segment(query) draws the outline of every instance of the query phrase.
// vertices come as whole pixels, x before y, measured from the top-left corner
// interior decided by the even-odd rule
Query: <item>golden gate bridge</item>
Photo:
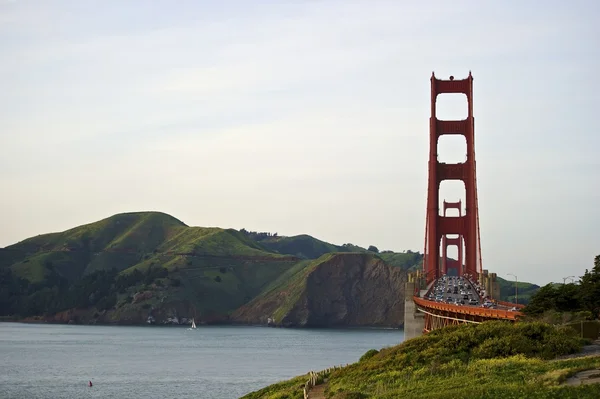
[[[521,305],[498,301],[499,292],[495,273],[489,273],[482,265],[476,170],[473,104],[473,77],[470,71],[467,78],[458,80],[451,76],[448,80],[438,79],[432,72],[431,81],[431,105],[427,203],[423,267],[422,271],[410,274],[406,287],[405,310],[405,333],[406,339],[452,324],[475,323],[497,319],[515,321],[522,316]],[[441,94],[465,94],[469,111],[464,120],[439,120],[436,115],[436,102]],[[465,138],[467,153],[466,161],[459,163],[439,163],[438,152],[439,138],[444,135],[459,135]],[[444,198],[442,214],[440,214],[440,183],[447,180],[462,181],[465,189],[465,213],[462,212],[462,201],[448,203]],[[458,260],[448,259],[448,249],[451,245],[458,247]],[[447,209],[458,209],[458,216],[447,216]]]

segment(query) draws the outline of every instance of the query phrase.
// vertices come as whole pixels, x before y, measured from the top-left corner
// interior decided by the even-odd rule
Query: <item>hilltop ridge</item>
[[[299,275],[308,278],[311,274],[298,274],[318,258],[332,253],[345,252],[349,258],[337,258],[337,266],[341,271],[356,268],[356,259],[349,251],[364,253],[363,264],[377,263],[379,268],[395,269],[379,258],[379,254],[351,244],[334,245],[305,234],[289,237],[214,227],[192,227],[169,215],[159,212],[130,212],[116,215],[60,232],[38,235],[0,249],[0,304],[5,316],[21,319],[25,317],[57,322],[138,324],[147,322],[174,323],[193,317],[199,322],[242,322],[232,315],[234,311],[270,290],[290,285],[291,278],[301,286],[306,285]],[[264,316],[246,318],[247,323],[263,322]],[[348,274],[358,278],[374,279],[379,277]],[[367,325],[376,321],[362,318],[360,323]],[[403,268],[395,268],[398,275],[404,273]],[[279,306],[293,306],[293,300]]]

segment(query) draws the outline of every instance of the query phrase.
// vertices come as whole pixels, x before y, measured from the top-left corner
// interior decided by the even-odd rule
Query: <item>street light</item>
[[[509,275],[515,277],[515,304],[518,304],[518,285],[517,276],[513,274],[509,273],[506,273]]]
[[[575,276],[566,276],[568,277],[563,277],[563,285],[567,284],[566,283],[566,280],[570,278],[573,282],[573,278],[574,280]]]

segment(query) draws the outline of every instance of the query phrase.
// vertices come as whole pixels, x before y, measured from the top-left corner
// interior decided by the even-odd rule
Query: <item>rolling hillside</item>
[[[2,275],[0,302],[4,315],[32,316],[54,314],[71,309],[77,309],[78,318],[97,319],[103,322],[116,322],[123,319],[133,323],[143,322],[158,308],[172,314],[184,313],[195,315],[200,320],[225,320],[228,312],[246,302],[259,293],[267,284],[296,263],[298,258],[274,253],[264,249],[257,243],[236,230],[215,228],[190,227],[170,216],[159,212],[141,212],[120,214],[59,233],[46,234],[30,238],[0,250],[0,271]],[[94,317],[81,310],[91,309],[104,311],[104,315]]]
[[[369,253],[366,249],[349,244],[336,246],[307,235],[282,237],[231,229],[192,227],[169,215],[157,211],[120,214],[58,233],[45,234],[30,238],[0,250],[0,317],[40,317],[48,321],[91,323],[142,323],[149,319],[170,320],[177,316],[195,317],[198,322],[225,322],[234,310],[249,302],[268,288],[287,283],[312,260],[329,253],[356,251]],[[405,262],[400,267],[413,266]]]
[[[41,282],[53,270],[70,281],[94,271],[116,269],[120,271],[134,267],[144,269],[156,263],[169,268],[186,265],[185,257],[228,256],[242,256],[276,258],[281,256],[264,250],[255,242],[236,231],[216,228],[189,227],[180,221],[168,215],[157,212],[141,212],[119,214],[97,222],[81,226],[59,233],[46,234],[27,239],[4,249],[0,254],[0,266],[10,266],[14,273],[33,282]]]
[[[190,227],[174,217],[157,211],[119,214],[62,232],[39,235],[0,249],[0,316],[16,319],[37,317],[47,321],[90,323],[143,323],[147,320],[165,321],[193,317],[199,322],[233,322],[264,323],[267,317],[274,317],[281,325],[327,325],[324,310],[334,325],[397,325],[399,321],[389,315],[393,308],[396,316],[402,313],[395,300],[402,296],[405,271],[417,268],[422,264],[422,255],[417,252],[396,253],[389,251],[378,252],[375,247],[363,248],[352,244],[334,245],[308,235],[288,237],[233,229]],[[375,296],[379,295],[385,314],[377,313]],[[320,309],[301,304],[309,300],[320,305]],[[361,312],[368,308],[370,316],[365,318]],[[332,298],[340,305],[343,309],[331,305]],[[315,277],[324,288],[316,289]],[[505,291],[510,289],[510,282],[506,282]]]

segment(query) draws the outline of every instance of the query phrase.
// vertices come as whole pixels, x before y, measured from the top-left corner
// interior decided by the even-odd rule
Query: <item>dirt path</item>
[[[309,395],[308,394],[309,399],[325,399],[325,395],[324,392],[327,387],[328,383],[322,383],[324,384],[317,385],[310,390]]]
[[[592,384],[600,383],[600,369],[593,369],[591,370],[582,371],[577,373],[573,376],[567,379],[565,383],[567,385],[571,385],[575,386],[579,385]]]

